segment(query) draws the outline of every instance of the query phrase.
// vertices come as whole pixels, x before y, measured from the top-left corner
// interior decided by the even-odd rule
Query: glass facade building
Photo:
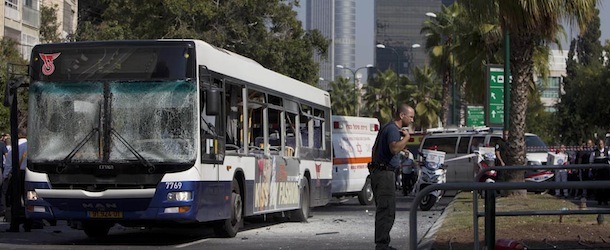
[[[378,46],[375,50],[375,64],[378,69],[373,69],[368,73],[373,73],[378,70],[383,71],[391,69],[399,74],[408,75],[416,67],[420,67],[427,63],[427,56],[425,50],[425,38],[420,32],[423,23],[428,17],[424,14],[427,12],[440,12],[442,4],[450,4],[454,1],[442,0],[376,0],[374,8],[375,22],[375,42]],[[420,44],[419,48],[413,48],[413,44]],[[378,48],[381,43],[386,48]]]
[[[325,60],[319,55],[314,56],[315,61],[320,64],[320,77],[324,79],[319,81],[318,86],[323,89],[328,89],[328,82],[335,80],[337,76],[353,79],[352,73],[348,70],[336,68],[336,65],[343,65],[344,67],[354,69],[355,65],[356,41],[355,37],[356,27],[356,7],[355,0],[307,0],[306,4],[305,23],[305,29],[309,30],[316,29],[320,31],[325,37],[331,40],[328,50],[328,56]]]
[[[327,53],[328,53],[326,58],[324,58],[318,54],[314,54],[314,60],[320,65],[319,74],[322,79],[318,81],[318,87],[324,89],[328,89],[328,82],[333,80],[335,75],[334,72],[335,68],[334,63],[334,59],[335,49],[332,42],[332,38],[335,36],[335,28],[333,24],[335,21],[335,1],[311,0],[307,0],[306,5],[305,18],[305,22],[304,26],[306,30],[312,30],[316,29],[320,31],[322,35],[328,39],[331,39]]]

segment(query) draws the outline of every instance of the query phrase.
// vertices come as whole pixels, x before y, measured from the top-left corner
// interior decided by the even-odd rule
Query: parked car
[[[428,134],[423,138],[419,150],[425,149],[436,148],[437,150],[446,152],[445,161],[461,157],[459,160],[453,160],[447,163],[447,182],[473,182],[475,175],[473,165],[476,158],[472,157],[462,157],[471,154],[481,146],[495,146],[502,138],[502,130],[496,130],[494,131],[488,128],[462,128],[458,129],[441,129],[427,130]],[[546,165],[549,150],[545,143],[535,134],[525,133],[525,141],[527,149],[526,156],[526,165]]]

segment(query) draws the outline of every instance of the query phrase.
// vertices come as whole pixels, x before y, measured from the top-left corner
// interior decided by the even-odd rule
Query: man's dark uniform
[[[395,188],[395,170],[400,167],[400,158],[399,154],[394,155],[390,149],[390,142],[401,141],[401,136],[400,129],[393,120],[382,127],[378,134],[374,147],[372,165],[370,169],[371,173],[370,175],[373,193],[376,205],[375,226],[375,237],[376,249],[388,249],[390,241],[390,232],[395,221],[396,205],[395,201],[396,197]]]

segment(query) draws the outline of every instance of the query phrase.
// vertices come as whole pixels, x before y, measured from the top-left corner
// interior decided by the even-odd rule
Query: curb
[[[444,220],[448,215],[446,214],[451,213],[451,212],[456,201],[455,198],[454,198],[443,211],[441,215],[428,230],[425,234],[423,238],[418,243],[418,249],[432,249],[433,245],[435,242],[436,237],[435,235],[439,228],[443,225]]]

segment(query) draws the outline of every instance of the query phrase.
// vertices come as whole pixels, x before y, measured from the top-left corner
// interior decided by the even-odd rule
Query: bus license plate
[[[119,211],[89,211],[88,213],[88,217],[91,218],[123,218],[123,213]]]

